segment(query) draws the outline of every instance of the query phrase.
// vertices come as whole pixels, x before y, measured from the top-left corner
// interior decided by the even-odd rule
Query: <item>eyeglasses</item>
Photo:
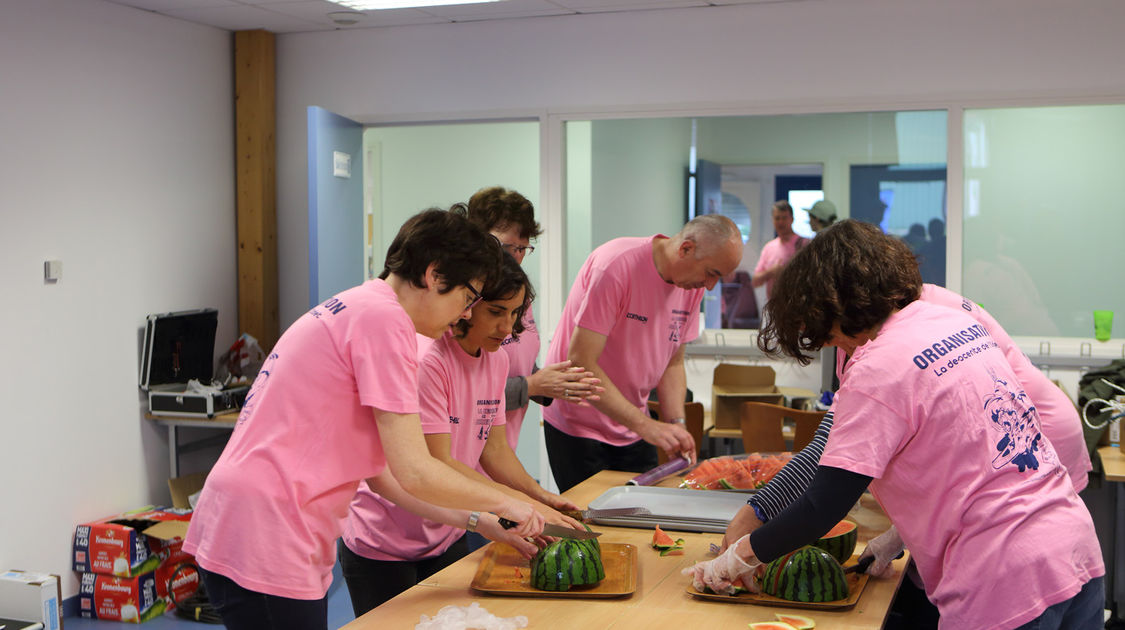
[[[502,244],[502,248],[514,256],[517,254],[529,254],[535,251],[535,246],[519,246],[512,244]]]
[[[465,283],[464,286],[469,289],[473,296],[470,302],[466,305],[465,309],[467,310],[471,309],[481,302],[485,297],[469,283]]]

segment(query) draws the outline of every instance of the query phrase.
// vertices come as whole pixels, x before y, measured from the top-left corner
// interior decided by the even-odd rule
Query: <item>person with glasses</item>
[[[507,440],[513,451],[517,447],[523,421],[531,399],[545,407],[557,399],[583,405],[588,400],[596,400],[601,389],[593,373],[569,360],[553,363],[540,369],[536,363],[541,341],[530,302],[521,320],[522,334],[510,336],[501,346],[509,358],[509,372],[505,391]],[[488,187],[478,191],[469,199],[467,219],[494,236],[517,263],[522,264],[526,256],[536,250],[529,242],[542,233],[539,223],[535,220],[533,204],[520,193],[501,187]]]
[[[389,470],[406,491],[424,501],[449,508],[490,511],[516,522],[515,535],[538,536],[545,519],[527,502],[465,477],[430,455],[420,426],[416,334],[438,338],[466,317],[503,254],[496,241],[458,213],[432,209],[409,218],[390,245],[381,277],[340,293],[309,310],[286,330],[271,351],[252,387],[231,438],[205,483],[183,546],[196,557],[209,596],[229,629],[327,629],[327,592],[336,558],[336,541],[358,484]]]
[[[657,447],[673,458],[683,455],[694,461],[697,447],[685,426],[686,373],[684,367],[685,345],[698,336],[700,303],[705,289],[711,289],[723,277],[731,274],[741,261],[743,245],[738,227],[723,215],[712,214],[695,217],[675,235],[614,239],[595,249],[585,261],[569,293],[547,357],[552,361],[571,360],[592,370],[606,391],[588,406],[558,400],[544,411],[546,444],[552,472],[561,492],[604,469],[643,472],[657,465]],[[647,412],[647,400],[654,387],[658,394],[661,422],[654,421]]]
[[[542,488],[525,470],[506,438],[504,394],[508,371],[508,355],[499,351],[506,340],[521,337],[523,316],[535,296],[530,282],[516,260],[505,253],[500,271],[492,276],[482,291],[486,298],[472,309],[472,315],[435,341],[420,362],[419,383],[422,428],[430,453],[467,477],[489,485],[516,498],[531,502],[549,523],[580,529],[582,524],[556,510],[577,510],[577,505]],[[538,549],[535,544],[514,537],[498,525],[495,515],[466,512],[445,517],[424,506],[414,505],[378,486],[370,490],[361,486],[351,505],[338,550],[353,609],[358,617],[471,552],[466,529],[511,545],[529,559]]]

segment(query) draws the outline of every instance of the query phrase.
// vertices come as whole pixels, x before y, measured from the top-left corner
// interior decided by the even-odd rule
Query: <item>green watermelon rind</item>
[[[858,540],[858,527],[854,522],[848,521],[841,522],[851,524],[851,529],[845,533],[830,537],[822,537],[812,544],[830,553],[840,564],[844,564],[853,556]]]
[[[564,538],[550,544],[538,552],[531,560],[531,584],[533,588],[549,591],[568,591],[573,587],[595,584],[605,577],[604,567],[601,558],[600,547],[594,539],[580,540]]]
[[[840,563],[828,552],[814,546],[806,546],[778,558],[768,564],[761,578],[762,592],[782,599],[807,603],[819,603],[845,600],[849,594],[848,584]]]

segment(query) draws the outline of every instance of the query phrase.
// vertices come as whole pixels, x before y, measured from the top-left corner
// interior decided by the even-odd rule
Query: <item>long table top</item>
[[[907,557],[896,561],[897,575],[887,579],[870,578],[856,606],[846,610],[814,610],[738,604],[694,598],[686,592],[690,580],[679,571],[711,556],[708,545],[721,542],[721,534],[673,532],[673,537],[686,539],[683,556],[661,556],[650,547],[653,530],[595,525],[593,529],[603,532],[601,542],[634,544],[637,548],[637,587],[632,595],[611,599],[499,596],[475,592],[469,587],[487,548],[478,550],[345,626],[346,630],[384,630],[388,628],[413,628],[423,614],[433,617],[446,605],[469,606],[473,601],[499,617],[527,616],[530,628],[569,630],[584,628],[631,630],[638,628],[698,627],[701,623],[718,627],[745,628],[749,622],[774,621],[776,612],[787,611],[813,617],[819,630],[880,629],[901,580]],[[611,487],[622,485],[635,474],[604,470],[564,494],[580,506],[585,506]],[[849,518],[858,522],[861,544],[888,528],[890,523],[874,501],[867,494]],[[667,480],[660,485],[675,486],[674,480]]]

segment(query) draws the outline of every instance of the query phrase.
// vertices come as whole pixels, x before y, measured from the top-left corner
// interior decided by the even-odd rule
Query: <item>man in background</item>
[[[764,246],[753,274],[751,282],[755,288],[766,285],[767,300],[771,294],[774,282],[789,261],[801,247],[807,243],[807,239],[796,234],[792,229],[793,219],[793,209],[787,201],[780,200],[774,203],[771,211],[773,224],[777,236]]]
[[[570,291],[548,353],[548,364],[569,360],[593,372],[605,390],[598,401],[589,400],[585,407],[564,398],[543,409],[546,444],[553,475],[561,493],[603,469],[643,472],[657,465],[657,447],[674,457],[684,454],[694,459],[696,445],[684,425],[686,385],[684,345],[698,336],[699,308],[704,289],[712,289],[722,277],[733,272],[741,260],[742,242],[738,227],[727,217],[711,214],[694,218],[674,236],[616,238],[595,249],[584,263]],[[668,421],[659,423],[648,416],[646,400],[655,387],[660,403],[660,417]]]

